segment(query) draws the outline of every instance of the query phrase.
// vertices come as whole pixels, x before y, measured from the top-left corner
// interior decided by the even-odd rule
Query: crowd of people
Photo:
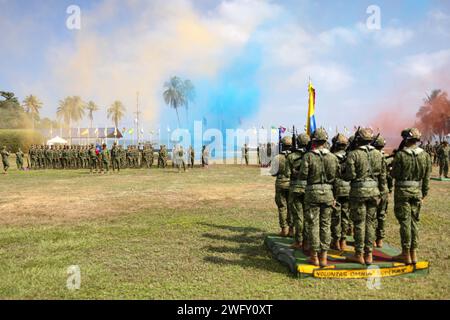
[[[84,169],[89,169],[91,173],[97,173],[120,172],[121,169],[130,168],[152,168],[157,158],[156,164],[158,168],[165,168],[168,166],[169,152],[165,145],[160,145],[159,150],[155,150],[151,144],[145,144],[138,146],[130,145],[125,148],[115,142],[110,150],[106,144],[74,145],[58,145],[54,146],[42,145],[32,145],[26,155],[20,148],[15,152],[16,164],[18,170],[28,170],[69,169],[73,170]],[[189,167],[194,168],[195,158],[195,153],[194,148],[190,146],[187,153],[181,145],[176,145],[172,151],[172,166],[178,167],[179,171],[183,168],[186,172],[186,158]],[[4,175],[10,167],[9,158],[11,154],[5,145],[0,151],[2,159]],[[202,149],[201,161],[202,167],[207,168],[209,163],[209,151],[206,145]]]
[[[428,193],[430,176],[432,169],[432,157],[436,154],[443,174],[447,177],[449,148],[445,141],[439,148],[420,147],[421,134],[417,128],[405,129],[402,133],[403,140],[401,146],[391,156],[383,152],[386,142],[381,135],[375,136],[369,127],[359,130],[349,138],[342,134],[337,134],[333,139],[330,147],[328,133],[323,129],[317,129],[312,135],[300,134],[294,138],[287,136],[281,140],[282,152],[276,155],[271,165],[271,174],[276,177],[275,188],[275,199],[278,209],[279,224],[281,229],[280,236],[294,238],[292,248],[303,251],[308,256],[311,264],[322,267],[327,266],[327,253],[331,249],[343,252],[347,247],[347,236],[353,234],[355,253],[346,260],[356,263],[369,265],[373,263],[373,247],[382,247],[385,236],[386,215],[390,193],[394,192],[394,211],[400,227],[402,253],[391,259],[407,264],[414,264],[418,261],[417,252],[418,245],[419,219],[422,203]]]

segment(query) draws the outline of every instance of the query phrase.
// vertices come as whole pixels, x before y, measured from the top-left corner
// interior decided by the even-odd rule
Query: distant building
[[[58,136],[68,141],[72,144],[86,144],[99,142],[100,143],[106,142],[109,138],[112,141],[122,139],[123,136],[119,129],[117,129],[113,128],[75,128],[67,129],[69,128],[55,129],[52,130],[48,129],[41,130],[41,134],[48,139],[51,139]]]

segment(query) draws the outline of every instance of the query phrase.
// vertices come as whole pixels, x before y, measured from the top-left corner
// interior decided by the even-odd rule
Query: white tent
[[[52,139],[47,141],[47,145],[51,146],[57,144],[66,144],[69,142],[63,139],[58,136],[56,136],[56,137]]]

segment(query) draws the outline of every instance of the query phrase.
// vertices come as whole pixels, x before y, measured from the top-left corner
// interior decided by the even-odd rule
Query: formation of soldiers
[[[403,143],[394,154],[389,156],[384,153],[385,140],[379,135],[375,137],[370,128],[359,129],[350,139],[340,133],[333,138],[331,149],[328,142],[328,133],[323,129],[318,129],[310,136],[301,134],[294,138],[287,136],[281,140],[282,152],[275,157],[271,167],[271,174],[276,177],[275,188],[275,199],[278,209],[282,237],[294,237],[293,249],[304,251],[309,257],[309,261],[312,265],[323,267],[327,266],[327,252],[331,249],[342,251],[347,247],[346,236],[353,233],[355,254],[347,258],[348,261],[369,265],[373,262],[373,247],[383,247],[388,199],[388,194],[394,191],[394,211],[400,226],[402,253],[392,260],[408,264],[415,264],[418,260],[417,256],[419,216],[422,202],[428,193],[432,162],[430,154],[418,146],[422,134],[415,128],[405,129],[402,133]]]

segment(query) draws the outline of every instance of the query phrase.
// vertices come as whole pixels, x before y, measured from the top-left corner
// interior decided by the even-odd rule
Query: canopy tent
[[[52,139],[47,141],[47,145],[51,146],[57,144],[67,144],[68,142],[67,140],[63,139],[58,136],[54,137],[56,138],[52,138]]]

